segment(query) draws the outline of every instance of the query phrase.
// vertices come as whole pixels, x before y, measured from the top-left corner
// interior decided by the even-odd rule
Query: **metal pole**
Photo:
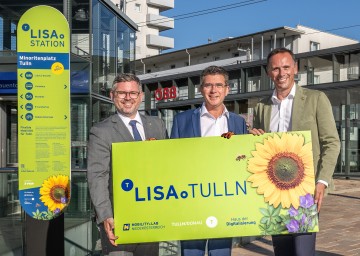
[[[190,52],[189,54],[188,49],[186,49],[186,53],[188,54],[188,59],[189,67],[191,65],[190,60]]]
[[[46,256],[50,255],[57,256],[61,256],[65,255],[64,242],[64,214],[61,215],[54,219],[50,220],[38,220],[31,217],[25,214],[25,233],[24,256]]]

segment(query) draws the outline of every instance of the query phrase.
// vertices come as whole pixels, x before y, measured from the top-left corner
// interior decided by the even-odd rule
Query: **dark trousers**
[[[315,256],[315,250],[316,232],[312,233],[297,234],[283,235],[276,235],[272,236],[272,239],[275,256]]]
[[[133,252],[134,256],[158,256],[159,254],[159,243],[152,243],[130,244],[123,244],[115,246],[112,245],[109,240],[106,234],[103,223],[99,224],[100,235],[102,248],[102,253],[106,255],[110,253],[111,252],[120,251]]]
[[[211,256],[230,256],[231,254],[232,242],[232,238],[224,238],[222,239],[209,239],[208,242],[208,255]],[[203,256],[205,253],[205,249],[207,240],[191,240],[187,241],[181,241],[181,255],[184,256]]]

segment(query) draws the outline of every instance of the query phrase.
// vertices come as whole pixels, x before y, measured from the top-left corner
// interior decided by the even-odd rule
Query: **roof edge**
[[[99,0],[99,1],[104,3],[105,4],[114,11],[130,26],[135,30],[138,31],[138,25],[128,17],[125,13],[121,12],[119,8],[112,2],[109,0]]]

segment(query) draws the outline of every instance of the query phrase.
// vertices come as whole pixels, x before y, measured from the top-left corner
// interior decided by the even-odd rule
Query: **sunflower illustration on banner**
[[[290,133],[269,134],[261,143],[255,143],[256,150],[251,152],[252,156],[248,161],[248,171],[253,174],[247,179],[256,189],[257,193],[264,196],[264,201],[269,204],[267,208],[261,208],[260,211],[263,215],[259,225],[264,235],[273,234],[277,234],[283,232],[293,233],[306,232],[313,230],[318,223],[317,214],[317,207],[314,201],[313,197],[315,190],[315,178],[311,145],[311,141],[306,143],[302,134]]]
[[[42,185],[39,190],[40,199],[37,203],[37,210],[31,214],[33,218],[47,220],[52,219],[59,215],[63,212],[64,208],[68,206],[70,199],[70,188],[69,177],[66,175],[54,175],[43,181]]]

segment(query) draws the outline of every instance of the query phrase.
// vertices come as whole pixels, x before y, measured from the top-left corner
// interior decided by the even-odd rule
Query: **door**
[[[18,162],[17,147],[17,101],[10,99],[13,98],[0,97],[0,146],[1,150],[0,157],[0,167],[4,168],[5,167],[16,167]]]

